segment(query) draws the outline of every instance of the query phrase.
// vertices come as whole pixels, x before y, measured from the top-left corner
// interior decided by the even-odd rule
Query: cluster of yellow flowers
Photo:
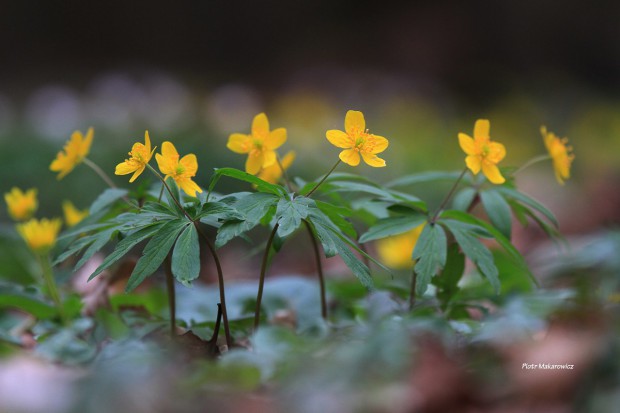
[[[236,153],[246,154],[245,171],[271,183],[278,183],[295,158],[295,152],[290,151],[280,160],[276,150],[287,141],[287,132],[285,128],[270,129],[269,121],[265,113],[259,113],[252,121],[250,134],[234,133],[229,136],[227,148]],[[361,160],[373,167],[385,167],[386,161],[376,156],[388,148],[389,142],[385,137],[369,133],[362,112],[350,110],[345,115],[344,130],[327,130],[326,137],[329,142],[342,150],[339,155],[339,160],[351,166],[358,166]],[[13,188],[5,196],[9,214],[16,221],[31,220],[18,226],[18,231],[33,250],[39,251],[49,250],[54,244],[62,222],[58,219],[46,220],[31,219],[38,206],[36,188],[23,192],[18,188]],[[500,184],[506,182],[497,164],[507,155],[503,144],[490,140],[490,121],[483,119],[475,121],[473,138],[464,133],[458,133],[459,145],[466,154],[465,165],[475,175],[482,172],[491,183]],[[161,146],[161,153],[154,154],[164,181],[171,177],[181,189],[191,197],[203,190],[193,180],[197,173],[198,167],[196,155],[191,153],[181,157],[172,143],[166,140]],[[62,179],[82,162],[89,162],[87,157],[93,140],[94,130],[90,127],[85,135],[76,130],[50,165],[50,170],[58,173],[58,179]],[[566,138],[561,139],[543,126],[541,131],[548,154],[552,161],[557,181],[562,184],[569,178],[571,166],[574,156]],[[149,133],[145,131],[144,143],[137,142],[133,145],[128,158],[116,166],[115,175],[133,174],[128,182],[134,182],[147,168],[156,148],[152,148]],[[421,231],[421,226],[400,236],[387,238],[378,245],[379,253],[394,266],[398,267],[403,261],[398,251],[406,251],[408,263],[410,254]],[[69,201],[64,201],[63,208],[66,224],[71,227],[82,220],[89,212],[77,210]]]
[[[8,212],[12,219],[19,222],[16,226],[17,230],[31,250],[38,253],[44,253],[50,250],[56,244],[56,239],[62,225],[62,221],[59,218],[49,219],[44,218],[40,220],[32,218],[38,207],[37,192],[37,188],[32,188],[24,192],[17,187],[13,187],[10,192],[4,194]],[[88,215],[88,210],[80,211],[69,201],[64,201],[62,206],[65,218],[66,225],[70,227],[75,225]]]

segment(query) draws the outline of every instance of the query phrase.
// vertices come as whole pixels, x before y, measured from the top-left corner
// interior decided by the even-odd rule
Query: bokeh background
[[[605,0],[589,6],[579,1],[345,1],[323,0],[285,1],[183,1],[173,5],[168,2],[109,0],[103,5],[71,0],[1,2],[0,24],[0,192],[7,192],[12,186],[40,188],[41,215],[59,215],[61,199],[72,199],[79,208],[88,206],[105,185],[84,166],[59,182],[47,167],[72,131],[96,128],[91,158],[112,174],[115,164],[123,160],[131,145],[148,129],[155,144],[172,139],[181,153],[195,152],[199,159],[198,184],[206,185],[214,167],[243,166],[243,158],[226,150],[225,143],[230,132],[248,132],[253,115],[265,110],[273,127],[287,127],[290,138],[283,150],[294,149],[299,155],[291,173],[309,178],[322,174],[338,154],[325,140],[324,130],[341,127],[346,109],[362,110],[372,131],[390,138],[391,146],[385,154],[389,167],[379,170],[361,166],[358,171],[382,182],[426,169],[460,169],[464,160],[456,139],[458,131],[470,133],[477,118],[490,118],[492,138],[506,144],[509,153],[503,164],[518,166],[545,150],[538,131],[541,124],[570,139],[576,154],[572,179],[562,189],[556,183],[549,163],[538,164],[520,177],[523,189],[548,204],[560,218],[564,232],[584,232],[619,222],[620,115],[620,3]],[[9,222],[5,211],[0,212],[0,221]],[[121,186],[127,179],[114,177]]]

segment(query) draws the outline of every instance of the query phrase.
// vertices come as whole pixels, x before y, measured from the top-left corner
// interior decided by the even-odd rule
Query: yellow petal
[[[491,182],[495,184],[501,184],[505,182],[505,178],[501,174],[498,167],[494,164],[488,161],[484,161],[482,164],[482,169],[483,173],[487,178]]]
[[[248,135],[237,133],[229,135],[229,139],[227,144],[227,148],[236,153],[245,154],[249,152],[251,147],[251,140]]]
[[[188,176],[195,176],[196,173],[198,168],[197,158],[195,154],[186,154],[179,162],[185,169],[185,175]]]
[[[264,161],[264,154],[260,151],[252,151],[248,156],[245,166],[246,172],[255,175],[259,172],[263,165]]]
[[[360,156],[358,151],[354,149],[346,149],[348,150],[344,150],[339,154],[339,158],[345,163],[351,166],[355,166],[359,165],[360,161]]]
[[[263,168],[269,167],[276,164],[276,152],[274,151],[264,151],[263,154],[263,161],[262,168]]]
[[[156,153],[158,154],[155,154],[157,164],[158,164],[159,169],[164,175],[169,176],[173,175],[174,173],[174,166],[172,165],[171,164],[170,160],[161,155],[162,154]]]
[[[147,129],[145,132],[145,144],[146,152],[149,153],[151,152],[151,144],[150,137]],[[150,161],[150,158],[149,159]]]
[[[276,149],[286,142],[287,138],[287,133],[285,128],[278,128],[268,133],[268,137],[264,140],[264,144],[267,149]]]
[[[267,117],[265,113],[260,113],[254,117],[251,128],[252,134],[256,139],[260,137],[265,138],[269,135],[269,123]]]
[[[376,155],[365,152],[362,152],[361,154],[365,162],[369,165],[373,167],[385,167],[386,163],[384,159],[377,157]]]
[[[477,153],[475,143],[473,139],[467,135],[463,133],[459,133],[458,136],[460,146],[463,151],[468,155],[476,155]]]
[[[140,174],[142,174],[145,169],[145,165],[141,166],[135,171],[134,175],[130,178],[129,182],[131,183],[135,181]]]
[[[115,171],[115,175],[125,175],[134,172],[137,168],[138,167],[134,164],[130,163],[127,161],[120,163],[116,166]]]
[[[476,141],[485,141],[489,139],[490,135],[489,136],[490,130],[490,124],[489,120],[484,119],[480,119],[475,122],[474,131],[474,137]]]
[[[281,164],[284,169],[288,169],[291,166],[295,159],[296,155],[297,154],[293,151],[289,151],[281,160]]]
[[[491,162],[496,164],[504,158],[506,154],[506,150],[503,144],[495,142],[491,142],[488,144],[489,150],[489,154],[488,152],[487,159]]]
[[[353,135],[357,132],[361,132],[365,131],[365,120],[362,112],[359,111],[349,110],[345,117],[345,130],[349,135]]]
[[[184,179],[177,181],[178,186],[187,194],[190,196],[194,197],[196,196],[196,192],[202,192],[202,190],[193,180],[189,179]]]
[[[328,130],[326,133],[326,137],[331,144],[339,148],[352,148],[354,145],[352,138],[344,132],[339,130]]]
[[[382,152],[389,146],[389,141],[385,137],[371,134],[368,138],[365,147],[368,147],[371,154],[377,154]]]
[[[165,141],[162,145],[161,150],[161,154],[164,158],[172,160],[177,161],[179,157],[179,155],[175,147],[171,142],[167,141]]]
[[[80,155],[83,157],[87,156],[89,152],[92,142],[94,135],[94,128],[90,127],[88,130],[81,147]]]
[[[474,175],[478,174],[481,168],[481,160],[479,156],[475,156],[471,155],[467,156],[465,160],[467,167],[471,170]]]

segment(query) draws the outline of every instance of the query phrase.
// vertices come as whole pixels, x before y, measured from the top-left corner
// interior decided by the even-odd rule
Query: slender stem
[[[446,196],[440,205],[437,209],[432,218],[430,221],[431,225],[435,223],[439,215],[448,202],[451,198],[468,169],[466,166],[453,185],[451,189]]]
[[[220,301],[222,311],[222,315],[226,340],[226,344],[230,350],[232,347],[232,339],[229,326],[227,312],[225,293],[225,289],[223,273],[219,257],[214,246],[204,232],[200,228],[197,222],[194,222],[198,232],[204,240],[210,251],[216,266],[218,278]]]
[[[46,285],[48,291],[58,311],[58,313],[64,325],[68,325],[68,321],[66,317],[60,296],[53,274],[51,265],[48,254],[34,254],[36,255],[42,270],[43,278]]]
[[[175,338],[176,332],[176,305],[175,286],[174,279],[171,268],[171,264],[170,253],[166,258],[165,263],[166,283],[167,287],[167,291],[169,303],[170,329],[170,336]]]
[[[110,188],[114,189],[118,188],[110,178],[96,163],[85,157],[82,161],[93,170]],[[130,201],[127,196],[123,196],[122,198],[124,202],[134,208],[140,209],[139,205],[137,205]]]
[[[342,161],[339,158],[338,160],[333,166],[321,180],[306,194],[306,197],[310,197],[319,187],[327,178],[336,168]]]
[[[147,167],[159,178],[169,194],[177,206],[184,214],[189,220],[193,222],[193,218],[188,214],[180,203],[174,195],[169,186],[165,180],[165,178],[160,175],[153,167],[148,164],[147,163]]]
[[[164,190],[164,186],[162,183],[162,187],[161,187],[158,199],[158,203],[161,203],[162,198]]]
[[[223,272],[219,258],[214,246],[195,220],[191,217],[176,198],[165,180],[154,168],[147,164],[150,170],[160,179],[175,203],[183,212],[187,219],[193,223],[197,230],[198,234],[202,237],[209,249],[214,260],[216,266],[218,277],[220,300],[222,308],[222,313],[226,338],[227,347],[232,348],[232,340],[228,321],[226,304],[225,299],[225,292]]]
[[[548,155],[542,155],[535,157],[531,159],[520,167],[515,171],[514,171],[512,175],[515,176],[520,173],[524,170],[532,165],[545,160],[551,159],[550,155],[546,154]]]
[[[320,291],[321,308],[321,312],[323,319],[327,320],[327,313],[326,294],[324,277],[322,267],[321,257],[319,247],[313,231],[308,221],[304,220],[304,223],[308,231],[311,241],[313,247],[315,260],[317,269],[317,274],[319,279]]]
[[[413,308],[415,304],[416,298],[416,292],[417,274],[414,268],[412,271],[412,278],[410,290],[409,305],[410,312]]]
[[[268,262],[269,254],[273,240],[279,227],[279,223],[276,223],[268,239],[264,255],[263,256],[259,281],[259,286],[257,294],[255,314],[254,325],[255,331],[258,327],[260,322],[260,315],[263,289],[266,271]]]
[[[85,157],[84,159],[83,157],[83,162],[93,170],[106,184],[112,188],[117,188],[117,187],[114,183],[104,171],[95,163],[89,159]]]

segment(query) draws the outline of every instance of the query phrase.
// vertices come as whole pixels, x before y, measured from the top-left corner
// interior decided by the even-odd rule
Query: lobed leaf
[[[256,186],[256,189],[261,192],[270,193],[279,196],[285,196],[287,192],[285,188],[279,185],[269,183],[251,174],[234,168],[216,168],[209,187],[209,191],[210,193],[222,176],[226,176],[246,182],[250,183]]]
[[[424,228],[417,242],[412,254],[412,259],[417,261],[414,267],[416,275],[416,293],[421,295],[425,293],[432,277],[445,266],[447,255],[447,238],[444,230],[440,225],[434,224],[427,224]]]
[[[127,292],[131,291],[135,288],[148,276],[157,270],[164,260],[175,242],[181,231],[185,229],[187,225],[192,225],[186,220],[179,219],[170,221],[162,225],[147,244],[128,281],[126,287]]]
[[[505,237],[509,239],[511,238],[512,221],[512,215],[510,206],[501,194],[495,190],[491,189],[480,192],[480,198],[483,206],[491,222]]]
[[[89,214],[92,215],[102,210],[119,199],[127,195],[128,191],[126,189],[114,188],[109,188],[104,190],[91,205],[89,210]]]
[[[489,249],[478,239],[478,234],[472,230],[472,225],[455,220],[441,219],[441,224],[446,226],[454,236],[456,241],[465,255],[475,264],[480,271],[489,281],[498,294],[500,289],[499,274],[497,268],[494,263],[493,256]]]
[[[157,222],[140,229],[132,233],[118,243],[114,251],[106,257],[100,266],[90,275],[89,280],[93,279],[103,271],[115,263],[124,256],[135,246],[139,243],[155,234],[165,222]]]
[[[190,224],[182,231],[177,240],[172,253],[171,267],[172,273],[177,280],[184,285],[189,286],[192,281],[198,278],[200,270],[200,251],[198,233],[195,225]]]
[[[282,197],[277,204],[276,217],[279,226],[277,230],[277,234],[280,238],[284,238],[292,233],[301,225],[301,221],[307,217],[309,212],[309,208],[315,205],[313,200],[302,196],[290,200]]]
[[[362,243],[403,233],[419,226],[427,220],[427,216],[423,214],[414,212],[412,214],[404,216],[390,217],[378,220],[376,224],[371,227],[367,232],[360,237],[359,242]]]

